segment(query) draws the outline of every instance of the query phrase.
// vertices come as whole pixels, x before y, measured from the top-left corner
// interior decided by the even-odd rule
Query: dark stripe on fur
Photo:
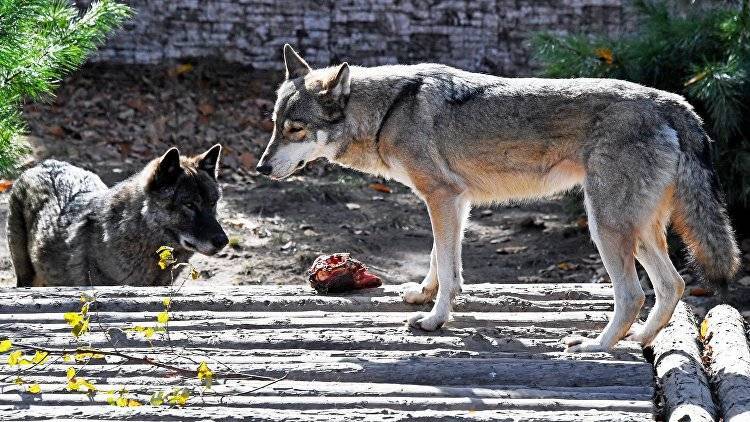
[[[379,143],[382,130],[393,113],[398,107],[412,97],[416,96],[422,86],[424,80],[420,77],[415,77],[417,78],[408,79],[406,83],[402,87],[386,111],[375,136],[375,144]]]

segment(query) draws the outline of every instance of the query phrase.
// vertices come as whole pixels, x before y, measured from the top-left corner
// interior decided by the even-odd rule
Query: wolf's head
[[[278,91],[273,114],[274,127],[271,139],[257,166],[258,172],[276,179],[281,179],[289,176],[309,162],[318,158],[333,158],[337,152],[337,140],[341,138],[344,127],[344,110],[350,94],[350,70],[347,62],[336,67],[314,70],[287,44],[284,48],[284,58],[286,69],[286,78]]]
[[[216,218],[216,206],[221,194],[217,179],[221,147],[217,144],[204,153],[193,157],[181,157],[177,148],[171,148],[162,156],[151,162],[145,170],[146,179],[145,188],[149,201],[143,211],[148,219],[163,229],[173,239],[167,239],[177,243],[186,249],[209,255],[215,254],[229,242],[227,236]]]

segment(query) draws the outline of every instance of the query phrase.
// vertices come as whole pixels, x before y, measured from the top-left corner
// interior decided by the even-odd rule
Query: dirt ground
[[[147,161],[176,144],[184,154],[201,152],[218,142],[225,147],[221,180],[225,194],[219,213],[233,245],[213,257],[195,256],[190,262],[201,271],[202,278],[194,283],[205,284],[208,290],[212,284],[276,284],[305,283],[305,271],[319,253],[350,252],[369,266],[388,283],[418,282],[426,274],[432,238],[426,208],[402,185],[334,167],[325,163],[314,163],[288,181],[276,182],[257,175],[253,169],[270,135],[270,113],[278,75],[261,74],[235,65],[207,64],[139,67],[89,66],[62,83],[53,103],[27,105],[25,113],[30,126],[30,141],[34,150],[34,160],[53,158],[65,160],[95,172],[109,185],[137,171]],[[467,283],[492,282],[609,282],[588,235],[584,218],[566,211],[560,200],[544,200],[536,203],[473,209],[464,244],[464,274]],[[0,285],[12,285],[14,281],[4,235],[8,192],[0,194]],[[703,309],[715,300],[704,295],[697,285],[688,287],[688,300]],[[744,241],[744,272],[750,270],[750,242]],[[750,286],[735,285],[738,297],[750,299]],[[741,306],[750,311],[747,301]]]

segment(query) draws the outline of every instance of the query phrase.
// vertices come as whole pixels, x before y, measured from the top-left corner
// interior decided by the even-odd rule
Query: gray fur
[[[634,252],[661,286],[657,291],[664,303],[646,323],[646,332],[634,337],[647,344],[668,319],[685,285],[665,255],[664,228],[671,216],[680,219],[683,235],[694,240],[688,243],[709,279],[730,279],[737,269],[738,251],[706,150],[710,142],[691,106],[681,96],[619,80],[506,78],[467,72],[437,64],[383,66],[370,68],[345,65],[316,70],[287,59],[287,75],[293,75],[280,86],[274,112],[275,130],[259,165],[265,174],[282,179],[309,161],[322,156],[350,168],[395,179],[411,187],[428,204],[435,238],[430,272],[418,289],[406,293],[407,302],[437,301],[431,313],[414,315],[410,322],[431,331],[447,320],[452,298],[461,289],[460,237],[470,204],[537,198],[583,185],[592,234],[615,286],[618,307],[611,323],[597,341],[569,342],[572,350],[603,350],[625,336],[644,300],[634,269]],[[345,67],[347,80],[337,77]]]
[[[175,148],[153,161],[141,172],[108,189],[97,175],[64,162],[49,159],[24,172],[16,182],[11,192],[8,222],[8,239],[18,286],[87,285],[165,285],[171,281],[170,272],[159,269],[156,251],[162,245],[173,246],[177,262],[186,262],[196,250],[209,254],[216,252],[226,244],[226,235],[215,218],[216,204],[220,197],[220,190],[215,178],[220,150],[219,145],[195,158],[181,158]],[[194,209],[185,209],[189,203]]]

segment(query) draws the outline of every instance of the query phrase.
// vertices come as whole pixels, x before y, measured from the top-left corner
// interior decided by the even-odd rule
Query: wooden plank
[[[574,361],[501,358],[476,359],[472,358],[442,358],[416,357],[408,359],[387,359],[383,358],[359,359],[333,357],[310,362],[237,363],[231,366],[234,371],[269,377],[279,377],[287,373],[290,380],[396,383],[457,386],[462,385],[518,384],[534,387],[545,386],[563,387],[568,386],[638,386],[649,385],[652,380],[651,367],[638,362],[601,360]],[[89,362],[87,369],[103,376],[136,376],[146,370],[154,375],[158,374],[169,375],[171,371],[151,367],[147,365],[101,365]],[[63,371],[68,365],[52,365],[49,369]]]
[[[532,399],[591,400],[602,401],[608,400],[650,402],[654,392],[652,386],[557,387],[533,388],[522,385],[457,386],[436,386],[409,384],[304,381],[285,380],[254,392],[253,396],[303,397],[314,396],[337,397],[365,397],[369,396],[386,397],[442,397]],[[118,376],[101,377],[86,377],[93,381],[99,389],[105,391],[118,389],[125,385],[131,391],[152,391],[156,389],[163,390],[185,385],[185,380],[176,377]],[[240,380],[221,381],[201,394],[209,396],[219,396],[252,390],[265,384],[265,381]],[[68,382],[64,372],[49,371],[50,374],[23,376],[28,383],[40,383],[43,392],[57,392]],[[3,389],[3,393],[22,391],[23,387],[12,385]]]
[[[657,336],[652,344],[654,356],[654,364],[657,378],[660,383],[664,401],[665,413],[669,421],[680,421],[689,420],[693,422],[708,422],[717,420],[718,411],[713,401],[708,378],[703,367],[699,342],[699,333],[694,314],[684,302],[680,300],[669,323]]]
[[[172,311],[170,317],[170,325],[176,328],[200,323],[218,328],[228,328],[235,327],[249,329],[275,328],[281,326],[288,328],[305,328],[334,326],[345,327],[390,326],[401,326],[405,324],[405,312],[346,312],[324,311],[280,312],[260,312],[202,311],[191,310],[189,311]],[[593,311],[573,311],[571,312],[456,312],[452,313],[451,327],[526,326],[589,329],[601,329],[608,321],[609,312]],[[39,313],[0,313],[0,325],[5,323],[28,324],[42,324],[49,329],[54,329],[64,320],[61,312]],[[95,312],[92,320],[110,325],[115,324],[152,322],[156,320],[157,312]]]
[[[24,387],[10,386],[0,391],[0,410],[3,420],[43,419],[64,416],[72,419],[193,420],[233,420],[242,417],[252,420],[420,420],[429,421],[480,420],[559,421],[600,420],[652,420],[653,371],[634,342],[625,342],[613,353],[564,354],[559,339],[570,334],[594,335],[606,322],[612,308],[611,285],[468,285],[459,299],[453,321],[437,332],[427,333],[405,326],[406,313],[431,307],[406,305],[399,297],[404,286],[391,286],[339,296],[320,296],[304,286],[247,286],[211,289],[187,287],[173,297],[168,343],[160,333],[149,341],[129,329],[133,324],[151,325],[163,307],[161,300],[169,291],[162,288],[96,287],[97,305],[92,312],[92,331],[81,340],[95,348],[111,349],[112,345],[103,331],[116,341],[118,350],[137,356],[144,355],[188,369],[205,360],[218,374],[224,369],[272,378],[287,374],[286,380],[252,394],[240,394],[262,385],[260,381],[218,379],[212,390],[196,397],[183,409],[144,406],[130,410],[103,405],[107,394],[97,394],[91,403],[85,395],[61,391],[69,363],[54,362],[23,375],[24,381],[42,385],[42,397],[19,392]],[[75,348],[77,343],[60,313],[80,308],[80,288],[33,289],[0,289],[0,327],[19,344],[43,345],[48,348]],[[191,386],[199,393],[198,379],[177,377],[171,370],[111,358],[87,363],[79,373],[103,389],[125,386],[143,401],[155,390]],[[0,378],[15,374],[15,368],[0,366]]]
[[[445,397],[357,396],[309,396],[303,397],[287,396],[283,397],[273,396],[250,396],[232,395],[222,396],[204,395],[199,398],[200,406],[211,412],[213,408],[226,406],[236,409],[242,407],[276,409],[294,408],[300,410],[327,409],[331,408],[345,409],[385,408],[408,411],[493,410],[506,410],[511,409],[560,411],[587,410],[594,409],[604,411],[624,411],[640,413],[648,413],[651,409],[651,401],[617,400],[582,400],[533,398],[529,399]],[[92,398],[84,394],[42,393],[38,399],[45,402],[45,406],[66,406],[70,405],[89,406],[107,406],[107,396],[103,394],[96,395]],[[17,401],[18,393],[0,394],[0,406],[13,404]],[[131,393],[132,398],[144,402],[149,401],[150,395]]]
[[[572,330],[561,328],[519,327],[464,329],[454,329],[444,328],[440,333],[427,333],[403,327],[367,327],[354,330],[346,328],[274,329],[255,330],[231,329],[214,331],[209,326],[204,329],[177,331],[170,334],[172,344],[182,347],[250,350],[260,348],[327,350],[331,349],[420,350],[431,348],[541,353],[560,351],[564,349],[560,339],[570,334]],[[7,333],[26,343],[47,344],[51,347],[68,347],[75,344],[68,331],[49,336],[23,329],[12,328]],[[121,330],[110,331],[110,337],[117,338],[121,346],[134,347],[146,347],[150,343],[160,347],[166,345],[166,339],[161,335],[149,340],[136,333],[123,334]],[[86,334],[86,340],[96,347],[107,347],[110,339],[101,332]],[[615,352],[632,352],[640,350],[635,342],[622,342],[615,346]]]
[[[225,296],[213,293],[204,297],[181,297],[173,301],[173,310],[178,311],[188,311],[198,309],[209,311],[264,312],[271,310],[278,312],[316,311],[323,310],[339,312],[410,312],[430,309],[433,304],[417,305],[406,304],[399,296],[370,297],[366,296],[323,296],[319,295],[277,296]],[[529,300],[516,297],[499,295],[498,297],[484,298],[459,296],[453,308],[458,312],[527,312],[610,311],[614,308],[612,300]],[[0,309],[0,313],[57,312],[68,312],[80,309],[80,302],[71,298],[19,298],[5,304]],[[142,297],[120,297],[112,298],[101,295],[96,302],[98,311],[115,312],[157,312],[162,310],[161,296],[152,295]]]
[[[400,421],[421,422],[444,421],[477,421],[570,422],[593,421],[626,422],[654,421],[651,413],[640,413],[628,411],[567,410],[563,411],[494,410],[425,411],[400,411],[387,408],[355,409],[319,409],[307,410],[285,409],[243,408],[210,408],[210,420],[215,421],[230,421],[240,419],[248,421],[321,422],[349,422],[354,420],[364,422]],[[13,406],[0,406],[4,421],[22,421],[48,419],[60,419],[61,415],[76,421],[91,419],[98,420],[119,420],[158,421],[169,420],[192,421],[202,421],[209,417],[207,409],[200,407],[188,407],[176,409],[164,408],[155,409],[148,406],[123,409],[110,406],[35,406],[28,408]]]
[[[743,318],[737,310],[729,305],[718,305],[708,312],[702,324],[705,344],[705,353],[709,364],[711,379],[721,411],[722,418],[726,422],[744,422],[750,420],[750,350],[746,336]]]
[[[476,283],[463,285],[461,295],[480,297],[513,296],[526,299],[567,300],[594,300],[599,299],[612,300],[612,288],[610,284],[598,283],[540,283],[516,284]],[[164,287],[101,286],[97,287],[58,287],[54,289],[24,288],[0,288],[0,303],[7,303],[8,300],[53,298],[78,300],[82,292],[96,292],[111,298],[120,297],[124,298],[131,297],[164,296],[169,294],[171,290]],[[313,296],[319,294],[307,285],[255,285],[199,287],[188,284],[176,293],[175,298],[197,297],[205,299],[207,294],[222,296]],[[400,296],[408,285],[384,285],[383,287],[363,290],[332,296],[337,297],[371,297]]]

